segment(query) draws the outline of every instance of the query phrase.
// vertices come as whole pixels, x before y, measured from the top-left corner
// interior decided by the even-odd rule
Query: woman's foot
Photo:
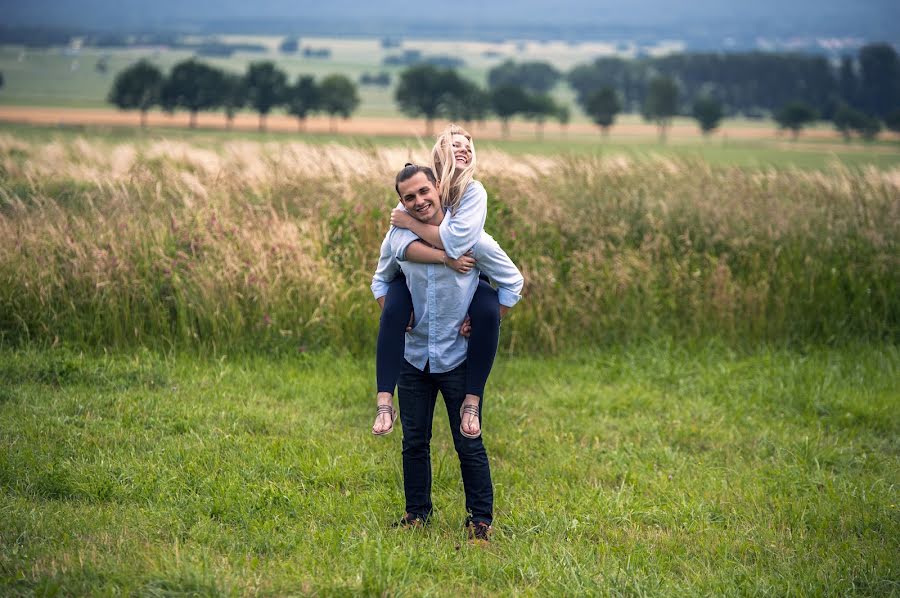
[[[385,435],[391,432],[398,413],[392,406],[392,394],[384,393],[378,393],[377,404],[377,414],[372,429],[373,435]]]
[[[479,437],[481,433],[480,418],[480,399],[478,396],[467,394],[463,402],[461,409],[461,419],[460,430],[463,435],[469,438],[475,438]]]

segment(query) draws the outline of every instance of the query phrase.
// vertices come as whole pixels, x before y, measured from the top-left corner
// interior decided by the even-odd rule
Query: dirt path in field
[[[0,121],[16,122],[49,125],[136,126],[140,123],[138,112],[100,109],[12,106],[0,106]],[[424,121],[420,119],[356,117],[348,120],[338,120],[335,125],[337,133],[367,136],[426,136]],[[725,126],[714,135],[719,139],[788,141],[789,137],[770,128],[743,126]],[[571,123],[564,133],[556,122],[544,125],[544,136],[548,141],[566,138],[585,140],[599,137],[597,128],[589,123]],[[655,137],[657,133],[655,125],[640,123],[620,123],[611,128],[610,139],[623,140]],[[188,127],[188,116],[185,112],[171,115],[154,111],[147,114],[147,122],[149,127]],[[293,132],[298,130],[298,123],[294,117],[274,113],[267,118],[267,130]],[[502,139],[502,132],[499,121],[491,121],[471,127],[473,134],[482,139]],[[225,119],[221,113],[200,113],[197,119],[197,127],[205,129],[225,129]],[[514,122],[511,126],[511,138],[518,140],[535,140],[535,127],[533,123]],[[314,117],[306,120],[305,131],[311,133],[327,133],[332,131],[332,122],[326,117]],[[671,127],[669,137],[675,139],[700,138],[696,125],[676,124]],[[253,131],[258,129],[258,116],[248,113],[236,116],[233,126],[235,130]],[[839,133],[826,129],[811,129],[803,133],[801,139],[829,140],[840,141]],[[853,146],[835,145],[833,149],[847,150]],[[828,146],[816,144],[817,148],[828,150]],[[436,131],[443,122],[435,124]]]

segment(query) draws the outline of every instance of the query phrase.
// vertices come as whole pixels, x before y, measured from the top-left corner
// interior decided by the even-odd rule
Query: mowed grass
[[[898,373],[900,357],[895,345],[732,350],[713,341],[693,346],[659,341],[623,348],[580,352],[553,358],[500,356],[487,391],[484,426],[496,492],[495,539],[488,549],[466,545],[462,531],[463,493],[443,407],[437,409],[433,449],[435,520],[426,531],[401,531],[388,526],[402,512],[400,430],[385,438],[371,437],[373,361],[326,352],[273,357],[235,355],[216,359],[143,352],[87,355],[64,349],[0,350],[0,584],[3,595],[434,595],[892,595],[900,591],[900,555]]]

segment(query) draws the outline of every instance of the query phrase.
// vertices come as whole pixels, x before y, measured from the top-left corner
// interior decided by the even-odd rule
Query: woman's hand
[[[445,265],[460,273],[465,274],[471,271],[477,262],[473,256],[471,250],[465,254],[456,259],[452,259],[447,256],[444,261]]]
[[[398,228],[409,229],[414,221],[413,217],[409,213],[404,210],[399,208],[392,209],[390,224]]]

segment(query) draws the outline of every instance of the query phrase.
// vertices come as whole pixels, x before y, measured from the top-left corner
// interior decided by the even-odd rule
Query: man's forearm
[[[381,296],[376,299],[379,305],[382,310],[384,309],[385,297],[386,296]],[[501,314],[502,312],[503,306],[501,306]]]

